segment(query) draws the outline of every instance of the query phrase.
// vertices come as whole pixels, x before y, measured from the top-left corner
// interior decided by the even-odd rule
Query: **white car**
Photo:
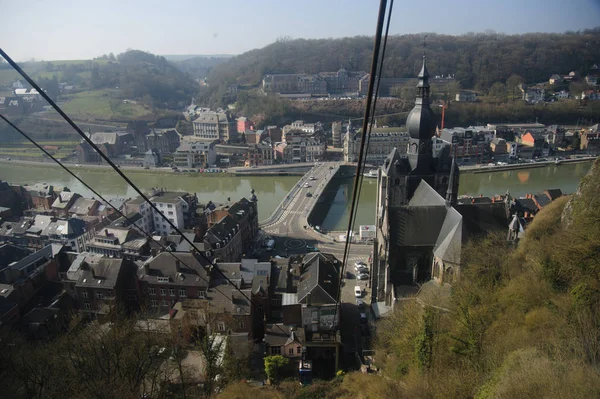
[[[355,263],[355,267],[359,267],[362,266],[367,267],[367,264],[364,262],[360,261]]]
[[[358,273],[364,272],[368,272],[368,267],[365,265],[355,265],[355,271]]]
[[[360,286],[355,286],[354,291],[356,299],[357,298],[361,298],[362,296],[362,290]]]

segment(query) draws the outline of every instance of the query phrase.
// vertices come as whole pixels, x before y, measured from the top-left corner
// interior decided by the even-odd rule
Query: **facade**
[[[235,137],[234,123],[230,121],[227,115],[223,112],[214,112],[210,111],[210,112],[201,113],[193,122],[194,136],[204,139],[215,140],[219,140],[222,142],[226,142]]]
[[[321,72],[317,74],[283,74],[267,75],[263,78],[262,87],[263,91],[284,94],[294,94],[299,93],[311,95],[338,94],[348,93],[357,94],[359,90],[360,82],[367,73],[360,71],[348,71],[342,68],[335,72]]]
[[[155,189],[147,196],[161,212],[156,212],[153,208],[140,197],[133,199],[125,204],[125,214],[128,215],[139,213],[142,217],[134,224],[141,230],[148,234],[154,234],[165,236],[171,233],[171,228],[161,215],[163,215],[167,218],[179,229],[184,229],[193,228],[195,224],[195,213],[197,205],[197,197],[193,194],[181,192],[175,192],[165,191],[161,189]]]
[[[208,229],[204,237],[204,242],[207,249],[212,248],[213,257],[218,259],[222,262],[238,262],[242,257],[242,255],[249,252],[251,248],[251,244],[255,239],[258,233],[258,224],[257,197],[253,194],[251,200],[244,198],[230,206],[225,206],[213,209],[212,211],[206,212],[206,216]]]
[[[485,136],[474,129],[454,128],[452,129],[444,129],[440,132],[439,137],[450,144],[451,148],[450,149],[452,157],[464,162],[482,162],[487,145]]]
[[[494,155],[503,155],[507,153],[508,152],[506,140],[502,138],[496,138],[490,143],[490,147],[491,151]]]
[[[336,121],[332,123],[332,144],[334,148],[338,148],[342,147],[342,122],[340,121]]]
[[[600,150],[600,133],[598,130],[590,129],[589,131],[583,131],[580,135],[580,149],[585,150]]]
[[[163,130],[157,129],[152,129],[151,133],[147,135],[146,134],[147,148],[156,150],[163,155],[172,153],[176,151],[179,146],[180,142],[180,137],[178,133],[173,129],[167,129]]]
[[[107,315],[118,306],[125,304],[127,300],[132,301],[138,298],[126,298],[126,292],[135,287],[135,266],[131,261],[123,259],[111,259],[85,253],[81,253],[72,263],[66,273],[62,273],[61,280],[65,289],[78,303],[82,311],[90,317],[95,318]]]
[[[197,167],[204,168],[209,167],[216,164],[217,159],[216,148],[217,140],[199,140],[195,141],[186,141],[179,146],[173,156],[174,163],[176,167],[191,168]]]
[[[326,148],[326,143],[319,135],[312,135],[296,130],[291,130],[286,135],[285,141],[286,146],[282,148],[284,159],[286,150],[291,156],[291,162],[312,162],[322,160],[325,154]]]
[[[114,258],[125,258],[137,260],[145,258],[149,255],[148,238],[139,233],[135,228],[108,226],[97,232],[92,239],[87,242],[87,250],[89,253]]]
[[[29,208],[44,210],[51,210],[52,205],[55,200],[58,193],[54,191],[54,186],[42,183],[38,183],[30,186],[28,185],[23,186],[25,192],[25,196]]]
[[[188,299],[206,299],[211,279],[208,263],[194,252],[178,252],[173,256],[167,252],[162,252],[147,260],[137,271],[137,290],[141,308],[154,313],[166,313],[176,302]]]
[[[269,165],[273,165],[274,152],[272,146],[267,144],[250,144],[249,147],[248,156],[245,165],[247,167]]]
[[[373,128],[371,131],[368,150],[366,157],[366,163],[380,166],[389,154],[390,148],[396,148],[399,153],[406,153],[409,142],[409,134],[405,131],[399,128]],[[350,133],[350,123],[344,139],[344,162],[357,162],[358,160],[361,141],[361,137],[360,133]]]
[[[58,279],[59,254],[64,251],[62,245],[48,245],[36,251],[31,250],[11,244],[1,244],[0,249],[0,306],[0,325],[13,325],[19,319],[19,311],[28,306],[37,293],[50,281]]]

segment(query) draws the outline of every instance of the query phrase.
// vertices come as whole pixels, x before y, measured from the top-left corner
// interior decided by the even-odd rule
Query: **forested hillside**
[[[492,33],[455,36],[427,33],[427,51],[429,70],[432,75],[454,75],[462,87],[483,90],[489,89],[495,81],[503,83],[513,74],[520,75],[526,83],[546,81],[554,73],[567,73],[571,71],[585,73],[595,64],[600,63],[600,28],[581,32],[558,34],[535,33],[519,35],[507,35]],[[314,73],[322,71],[334,71],[342,67],[348,70],[369,70],[373,39],[368,36],[336,39],[314,39],[280,40],[261,49],[253,50],[232,58],[211,71],[208,78],[211,89],[204,92],[204,98],[217,98],[225,92],[227,85],[235,83],[253,86],[258,85],[265,74],[278,73]],[[383,76],[388,77],[415,77],[421,64],[423,33],[389,37]]]

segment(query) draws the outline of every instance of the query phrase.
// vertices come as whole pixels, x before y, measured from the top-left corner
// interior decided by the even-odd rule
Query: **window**
[[[83,291],[82,294],[82,298],[86,299],[88,298],[88,294],[87,291]]]
[[[219,322],[218,325],[218,330],[221,331],[225,331],[225,323],[223,322]]]
[[[294,355],[294,348],[289,348],[288,350],[288,354],[290,355]]]
[[[174,212],[170,211],[169,210],[168,215],[173,215],[173,213]]]
[[[167,300],[162,300],[162,306],[169,306],[169,304]]]
[[[198,293],[198,297],[201,298],[205,298],[206,296],[206,291],[204,290],[199,290]]]
[[[179,296],[182,297],[186,297],[187,295],[187,293],[185,289],[180,289],[179,292]]]
[[[156,289],[154,288],[150,288],[148,289],[149,295],[156,295]]]
[[[272,298],[272,300],[271,301],[273,306],[280,306],[281,304],[281,299],[279,298]]]
[[[161,296],[166,296],[166,289],[162,288],[161,287],[160,292]]]
[[[157,281],[160,282],[169,282],[170,278],[169,280],[169,277],[157,277]]]
[[[169,289],[169,295],[171,296],[175,296],[175,289]]]
[[[298,346],[297,349],[297,354],[301,354],[302,350],[300,346]]]
[[[281,347],[279,346],[275,346],[271,347],[271,354],[274,355],[280,355],[281,353]]]
[[[105,295],[103,293],[97,292],[96,293],[96,298],[99,299],[105,299]]]
[[[91,307],[90,303],[86,303],[88,302],[84,303],[84,309],[89,310],[91,309]]]
[[[243,321],[239,321],[238,325],[239,329],[245,329],[245,322]]]
[[[172,204],[168,204],[168,208],[172,208],[173,207]]]
[[[158,301],[155,299],[151,299],[151,306],[154,307],[158,307]]]

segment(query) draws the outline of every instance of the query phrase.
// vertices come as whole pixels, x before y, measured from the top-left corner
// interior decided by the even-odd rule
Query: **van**
[[[355,296],[355,297],[359,298],[362,297],[362,290],[360,286],[355,286],[354,290]]]

